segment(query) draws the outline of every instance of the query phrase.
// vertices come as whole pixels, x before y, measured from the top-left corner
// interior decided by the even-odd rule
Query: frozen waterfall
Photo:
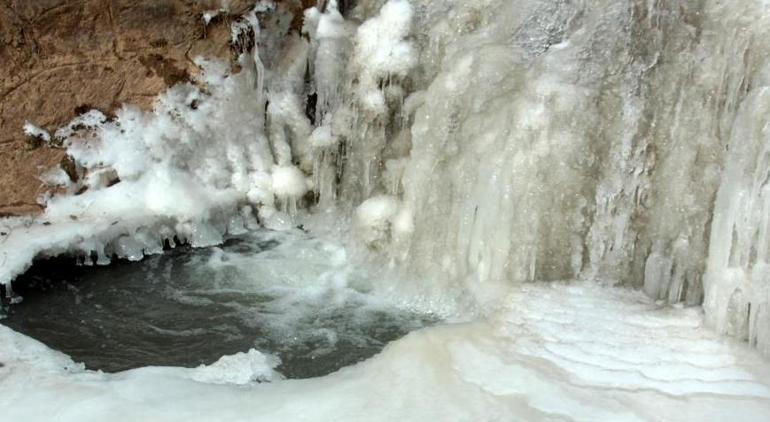
[[[0,283],[8,284],[37,258],[75,252],[84,264],[107,264],[113,256],[136,260],[179,242],[206,247],[256,227],[330,234],[350,249],[352,259],[405,275],[402,281],[382,289],[400,300],[411,295],[433,311],[491,318],[482,329],[495,339],[470,352],[487,356],[471,363],[454,354],[420,369],[436,377],[451,365],[464,383],[483,385],[481,401],[513,393],[478,378],[506,367],[511,377],[548,378],[539,358],[561,367],[558,390],[543,382],[532,407],[544,402],[532,419],[571,414],[548,396],[569,391],[583,416],[627,417],[613,400],[601,411],[581,407],[586,385],[617,389],[620,402],[634,389],[671,397],[723,394],[748,394],[765,412],[770,388],[746,374],[716,338],[699,331],[697,307],[702,305],[708,327],[770,355],[770,54],[770,2],[763,0],[685,2],[666,0],[327,0],[305,11],[302,34],[290,32],[279,6],[264,0],[233,25],[233,44],[239,54],[237,71],[220,62],[195,58],[202,71],[195,82],[177,85],[159,97],[152,113],[125,106],[112,119],[94,110],[51,135],[30,123],[27,129],[67,148],[81,178],[71,183],[58,167],[43,176],[52,189],[41,217],[0,220],[7,234],[0,245]],[[631,355],[630,349],[648,347],[632,335],[618,344],[601,337],[612,352],[606,360],[579,346],[590,324],[579,312],[594,306],[609,310],[648,339],[660,328],[662,341],[695,341],[713,354],[693,363],[677,351],[654,349],[651,362]],[[407,369],[389,358],[447,341],[449,350],[477,347],[464,342],[477,334],[437,329],[437,334],[415,334],[357,370],[301,387],[317,393],[334,380],[358,386],[358,374],[380,374],[395,365],[410,380]],[[562,344],[550,323],[581,331]],[[613,371],[633,373],[637,383],[618,384],[608,378]],[[566,321],[548,321],[547,306],[565,306]],[[189,376],[158,372],[149,375],[172,385]],[[599,284],[642,290],[649,302],[628,291],[601,290]],[[657,362],[673,365],[671,379],[649,367]],[[681,320],[660,309],[673,304]],[[498,408],[500,414],[523,405],[518,402]],[[601,367],[599,376],[579,365]],[[452,383],[450,398],[464,390]],[[759,357],[745,360],[760,369]],[[388,390],[388,380],[372,389]],[[571,295],[596,295],[584,301]]]
[[[44,179],[64,193],[48,198],[45,219],[59,230],[11,220],[1,279],[7,283],[37,256],[75,249],[104,263],[113,254],[134,259],[159,250],[164,240],[176,237],[202,246],[219,242],[223,233],[258,224],[273,228],[289,227],[308,215],[333,209],[366,246],[432,283],[433,288],[474,292],[483,308],[486,287],[531,281],[589,279],[640,287],[652,298],[703,306],[713,327],[770,351],[767,264],[766,146],[768,59],[764,56],[769,7],[763,1],[690,3],[650,1],[363,1],[345,11],[333,0],[305,11],[304,37],[283,34],[289,29],[273,23],[278,12],[271,2],[259,2],[252,14],[233,25],[233,44],[244,48],[239,74],[199,57],[203,72],[196,84],[177,85],[162,96],[151,114],[125,106],[113,121],[93,110],[54,134],[68,149],[82,176],[75,186],[55,168]]]

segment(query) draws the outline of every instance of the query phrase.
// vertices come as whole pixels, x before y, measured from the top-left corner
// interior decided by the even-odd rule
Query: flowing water
[[[16,282],[16,290],[24,300],[6,309],[7,316],[0,323],[35,338],[85,364],[87,368],[113,372],[145,366],[193,366],[212,363],[221,357],[254,348],[281,358],[277,371],[289,378],[304,378],[324,375],[377,354],[389,342],[435,320],[432,316],[401,309],[378,299],[366,291],[375,281],[345,265],[344,250],[299,232],[278,234],[264,231],[230,238],[220,247],[204,249],[178,248],[136,263],[121,262],[108,267],[75,266],[73,260],[65,258],[39,263]]]

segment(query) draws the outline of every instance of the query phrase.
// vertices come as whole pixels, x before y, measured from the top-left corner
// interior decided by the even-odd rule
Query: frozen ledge
[[[226,233],[236,234],[257,225],[250,207],[239,207],[238,195],[223,193],[218,194],[216,205],[196,208],[196,215],[155,212],[146,208],[145,202],[132,197],[140,192],[141,187],[133,188],[126,183],[126,189],[113,187],[115,195],[125,195],[121,206],[82,211],[83,207],[73,208],[79,212],[67,213],[68,207],[57,207],[54,212],[49,211],[38,217],[0,220],[0,284],[8,285],[31,266],[34,259],[69,254],[79,257],[81,263],[85,265],[106,265],[115,257],[131,260],[140,260],[143,256],[162,252],[165,244],[175,246],[176,242],[188,243],[196,247],[209,246],[220,243]],[[88,198],[73,197],[65,199],[76,199],[82,203]]]

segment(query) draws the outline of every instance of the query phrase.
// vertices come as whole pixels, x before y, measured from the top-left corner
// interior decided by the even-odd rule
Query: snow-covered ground
[[[770,364],[744,345],[721,337],[703,327],[701,310],[694,308],[681,309],[657,306],[639,292],[602,286],[585,281],[568,284],[531,284],[515,289],[503,303],[507,304],[488,318],[474,322],[442,325],[417,331],[391,344],[374,358],[325,377],[305,380],[281,380],[272,373],[269,360],[257,352],[243,353],[204,369],[147,367],[111,375],[81,370],[69,358],[6,328],[0,328],[0,421],[96,421],[109,420],[196,421],[284,420],[291,421],[380,421],[644,420],[770,421]],[[252,374],[251,379],[275,379],[271,382],[244,384],[244,373]]]

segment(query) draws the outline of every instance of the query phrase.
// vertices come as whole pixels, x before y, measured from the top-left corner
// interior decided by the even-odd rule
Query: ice
[[[655,3],[638,10],[612,0],[598,2],[490,1],[415,2],[393,22],[389,12],[407,4],[399,2],[364,2],[351,12],[351,17],[372,17],[358,28],[351,70],[361,84],[355,88],[362,110],[354,103],[338,111],[352,110],[357,119],[337,132],[348,145],[339,188],[340,200],[360,204],[385,193],[395,196],[412,221],[408,235],[378,247],[421,278],[449,279],[477,295],[500,285],[540,280],[601,279],[642,288],[651,296],[672,303],[700,304],[703,299],[709,323],[767,350],[768,328],[765,232],[763,195],[767,165],[764,161],[764,106],[768,83],[767,60],[753,40],[767,29],[765,7],[760,1],[730,6],[716,1],[682,7]],[[396,82],[388,120],[374,123],[366,113],[382,102],[390,85],[367,89],[367,77],[383,73],[408,74],[409,84]],[[412,43],[419,55],[415,69],[406,54],[400,62],[404,70],[387,69],[388,57],[397,57],[401,43]],[[387,32],[376,29],[387,20]]]
[[[258,66],[246,66],[249,62],[258,64],[259,50],[244,52],[239,59],[244,70],[235,75],[220,63],[195,58],[204,71],[195,83],[178,84],[159,97],[152,112],[143,112],[128,105],[117,111],[114,119],[97,110],[89,110],[55,132],[55,138],[62,143],[75,166],[78,180],[70,180],[71,175],[59,168],[49,169],[42,178],[45,183],[66,188],[57,194],[45,196],[46,213],[22,226],[15,227],[4,241],[1,256],[0,282],[5,284],[28,267],[34,257],[55,255],[68,251],[86,256],[96,251],[99,263],[107,263],[111,254],[135,260],[148,253],[156,253],[164,241],[176,236],[200,247],[220,242],[227,229],[226,222],[238,214],[241,207],[249,204],[269,210],[274,204],[271,171],[275,163],[264,129],[265,88],[261,82],[266,72]],[[282,197],[297,198],[297,175],[292,173],[288,184],[278,185]],[[151,245],[135,236],[140,228],[156,231],[169,226],[170,232],[156,236]],[[255,13],[269,10],[269,4],[260,3],[245,20],[254,30],[253,37],[259,37],[259,25]],[[29,241],[28,236],[39,236]]]
[[[297,202],[308,190],[308,184],[305,176],[300,169],[294,166],[279,166],[273,169],[272,176],[272,189],[281,204],[283,209],[291,214],[296,214]]]
[[[303,31],[310,36],[312,50],[309,70],[314,76],[314,86],[317,97],[316,106],[315,120],[321,122],[329,112],[334,111],[341,101],[344,85],[345,66],[348,60],[351,43],[350,39],[355,29],[354,25],[346,21],[339,12],[336,0],[330,0],[326,6],[326,10],[322,12],[315,7],[306,10]]]
[[[379,82],[392,78],[404,78],[417,63],[416,47],[405,39],[411,32],[413,12],[412,6],[408,0],[391,0],[384,4],[378,16],[372,18],[363,23],[357,30],[355,41],[355,49],[353,55],[353,65],[358,68],[359,84],[358,93],[359,99],[365,110],[379,114],[385,113],[387,109],[385,94],[378,86]]]
[[[366,243],[372,244],[378,241],[387,241],[390,235],[390,226],[394,217],[398,211],[399,204],[397,199],[391,196],[382,195],[368,199],[359,206],[356,211],[356,220],[362,231],[362,235]]]
[[[101,420],[108,411],[115,420],[291,420],[301,416],[306,421],[414,420],[479,421],[504,420],[730,420],[763,421],[770,417],[770,389],[767,364],[742,345],[724,340],[704,327],[701,313],[693,308],[678,310],[659,307],[639,292],[599,286],[591,281],[568,284],[534,284],[511,290],[503,306],[486,320],[439,326],[418,331],[392,344],[372,359],[322,378],[285,381],[270,377],[271,359],[255,351],[227,357],[208,367],[191,369],[148,367],[111,375],[83,370],[66,357],[33,340],[0,327],[0,403],[8,420]]]
[[[199,382],[213,384],[221,384],[244,385],[257,382],[267,382],[280,379],[280,375],[273,370],[280,363],[280,359],[272,356],[263,354],[254,349],[250,349],[247,353],[240,352],[234,355],[224,356],[213,364],[196,368],[192,375],[192,379]]]
[[[337,142],[332,132],[330,125],[326,124],[313,130],[309,140],[310,144],[314,147],[320,149],[327,148],[335,145]]]
[[[738,111],[724,175],[717,196],[711,234],[707,270],[704,281],[706,291],[704,305],[709,321],[720,331],[748,341],[766,354],[770,352],[770,289],[768,243],[768,213],[770,209],[768,179],[768,136],[765,117],[766,102],[770,95],[769,87],[764,87],[749,95]]]
[[[71,188],[73,184],[70,177],[61,167],[57,167],[49,170],[44,173],[40,178],[40,180],[50,187]],[[102,184],[101,179],[98,183]],[[90,186],[93,183],[89,183]]]
[[[266,420],[291,419],[299,411],[318,420],[511,420],[768,419],[767,363],[743,347],[709,332],[702,323],[770,354],[770,292],[768,244],[768,122],[770,83],[767,4],[760,1],[663,2],[506,0],[443,1],[361,0],[348,11],[332,0],[305,11],[304,38],[263,27],[259,19],[274,10],[264,1],[234,24],[232,34],[242,72],[234,74],[222,63],[196,58],[204,70],[196,84],[179,84],[161,96],[150,114],[125,106],[114,119],[92,110],[56,132],[84,178],[68,183],[56,168],[42,178],[66,191],[46,198],[46,213],[33,220],[13,220],[0,248],[0,282],[7,284],[36,257],[72,252],[107,262],[114,255],[136,260],[174,238],[201,246],[216,244],[227,231],[261,226],[280,231],[304,226],[317,233],[331,231],[348,243],[350,257],[409,276],[374,291],[412,306],[458,310],[469,322],[423,330],[393,344],[376,358],[319,380],[252,386],[242,390],[193,384],[177,369],[145,369],[91,383],[96,374],[42,371],[35,390],[44,395],[61,382],[72,383],[72,395],[92,388],[120,392],[102,402],[141,411],[120,401],[153,397],[135,386],[158,383],[169,404],[189,394],[204,398],[178,414],[159,408],[147,410],[153,418],[212,417],[215,408],[220,419],[238,419],[237,409],[251,408]],[[6,369],[35,370],[13,352]],[[2,336],[14,345],[30,341],[4,330]],[[71,410],[63,418],[88,417],[89,408]],[[631,286],[645,293],[606,288],[604,284]],[[0,398],[22,402],[33,399],[20,393]],[[17,376],[0,384],[16,386]]]
[[[307,183],[304,174],[296,167],[292,166],[276,167],[272,172],[273,185],[273,189],[278,197],[293,198],[300,198],[307,190]]]

